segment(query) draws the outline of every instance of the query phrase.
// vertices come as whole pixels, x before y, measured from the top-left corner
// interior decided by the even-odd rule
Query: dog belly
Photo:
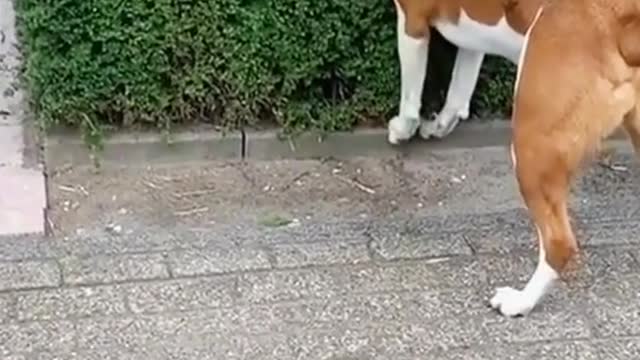
[[[470,18],[462,11],[459,20],[457,24],[443,20],[434,22],[433,26],[438,30],[443,37],[455,45],[467,49],[504,57],[510,60],[514,63],[517,63],[524,40],[524,36],[512,29],[503,17],[496,25],[488,25],[480,23]]]

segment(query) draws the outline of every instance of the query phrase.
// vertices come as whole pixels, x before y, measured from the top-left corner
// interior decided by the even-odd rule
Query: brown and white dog
[[[620,127],[624,128],[635,148],[640,154],[640,0],[550,0],[537,11],[525,41],[516,81],[512,119],[513,134],[511,152],[520,192],[537,229],[539,244],[539,260],[535,271],[522,291],[507,287],[498,288],[494,297],[490,300],[491,306],[507,316],[525,315],[537,305],[578,251],[578,245],[571,226],[567,208],[572,180],[599,148],[602,141]]]
[[[502,56],[517,64],[524,41],[524,36],[543,0],[394,0],[396,6],[397,22],[397,43],[401,69],[401,96],[398,115],[392,118],[388,125],[388,141],[393,144],[411,138],[420,127],[420,135],[425,139],[432,136],[441,138],[452,132],[459,120],[468,118],[470,101],[474,91],[485,54]],[[458,47],[458,51],[445,104],[434,121],[422,122],[419,115],[423,86],[426,74],[430,33],[430,28],[435,28],[445,38]]]

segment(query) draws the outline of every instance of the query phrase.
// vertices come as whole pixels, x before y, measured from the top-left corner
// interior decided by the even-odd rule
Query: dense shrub
[[[311,129],[330,131],[348,129],[356,123],[372,121],[381,125],[396,108],[399,94],[399,72],[395,41],[395,16],[391,0],[350,1],[346,0],[17,0],[27,57],[26,73],[39,118],[44,125],[68,125],[89,130],[88,134],[98,136],[102,128],[111,126],[150,125],[168,129],[174,123],[205,122],[234,127],[252,124],[257,120],[277,123],[288,131]],[[500,113],[507,110],[511,91],[512,69],[494,61],[485,66],[479,94],[474,98],[474,108],[483,113]],[[441,40],[433,45],[440,50],[432,52],[425,111],[440,104],[447,88],[454,49]]]

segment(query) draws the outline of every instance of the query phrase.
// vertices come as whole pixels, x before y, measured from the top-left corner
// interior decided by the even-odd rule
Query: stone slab
[[[264,251],[259,249],[233,247],[227,248],[206,248],[195,250],[172,252],[168,254],[168,263],[174,276],[191,276],[220,274],[239,271],[244,271],[266,269],[271,267],[268,254]]]
[[[12,324],[0,327],[0,355],[2,357],[24,353],[55,352],[62,353],[71,351],[74,346],[76,336],[74,324],[68,321],[56,321],[54,322],[35,322],[23,324]]]
[[[68,257],[61,260],[64,281],[66,284],[77,285],[106,284],[116,282],[147,280],[168,278],[169,274],[164,257],[160,254],[127,254],[119,256],[102,256],[83,258]]]
[[[187,132],[172,134],[170,142],[163,136],[157,133],[137,133],[117,134],[105,139],[104,150],[97,156],[101,164],[111,164],[129,166],[141,166],[217,160],[239,160],[242,156],[242,137],[240,133],[230,133],[223,135],[215,131],[207,132]],[[69,165],[78,166],[93,165],[93,161],[86,145],[77,134],[52,134],[47,137],[45,147],[45,159],[50,168]]]
[[[0,167],[10,167],[8,166],[19,167],[22,165],[23,149],[23,133],[21,124],[11,125],[0,125]],[[0,118],[4,117],[0,114]]]
[[[415,139],[399,146],[390,145],[387,140],[387,130],[383,128],[367,129],[358,129],[353,132],[342,132],[325,135],[310,133],[301,134],[291,139],[282,139],[276,131],[246,131],[245,157],[252,160],[301,159],[325,157],[376,156],[392,156],[412,153],[417,154],[439,149],[461,147],[479,147],[501,145],[508,143],[509,122],[500,120],[461,124],[445,141]]]
[[[33,233],[44,233],[45,229],[45,209],[47,204],[45,186],[45,180],[41,171],[9,166],[0,168],[0,209],[0,235],[15,235]]]
[[[124,287],[131,310],[135,313],[149,313],[173,311],[198,310],[232,305],[238,298],[236,289],[237,279],[233,277],[223,276],[223,277],[187,279],[159,282],[153,282],[131,285]]]
[[[15,319],[19,321],[39,321],[69,319],[93,316],[113,316],[126,313],[126,308],[124,298],[124,294],[119,288],[110,286],[102,287],[87,287],[54,289],[42,291],[29,291],[14,294],[15,308]]]
[[[303,244],[281,244],[272,246],[270,250],[273,257],[276,268],[289,268],[313,266],[323,266],[341,264],[361,264],[372,260],[369,254],[369,249],[366,243],[363,241],[336,240],[328,242],[318,242]]]
[[[0,291],[27,289],[38,288],[55,287],[60,285],[60,270],[56,262],[52,260],[45,260],[41,261],[32,261],[16,262],[0,263]]]

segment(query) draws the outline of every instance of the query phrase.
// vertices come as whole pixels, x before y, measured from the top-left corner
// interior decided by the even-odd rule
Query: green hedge
[[[347,0],[17,0],[26,52],[26,74],[40,121],[44,125],[65,125],[90,130],[89,134],[99,136],[103,128],[137,125],[169,128],[174,124],[205,122],[230,127],[252,125],[257,120],[278,124],[288,131],[312,129],[327,131],[345,130],[357,123],[367,122],[381,124],[396,110],[399,93],[399,71],[395,43],[395,16],[391,0],[351,1]],[[475,113],[503,113],[508,110],[513,74],[512,66],[494,60],[486,63],[474,104]],[[440,39],[433,44],[426,99],[425,113],[441,103],[446,89],[455,49]]]

